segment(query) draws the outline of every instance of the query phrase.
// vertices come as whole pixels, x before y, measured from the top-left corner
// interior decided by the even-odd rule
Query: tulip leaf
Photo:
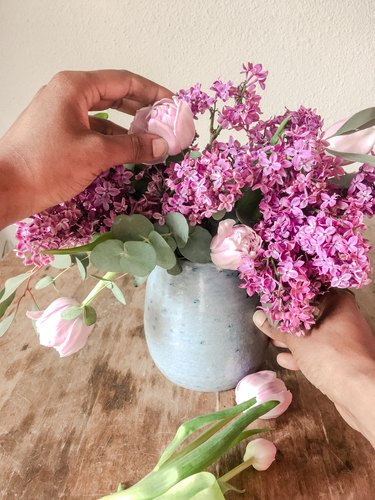
[[[31,275],[31,271],[24,273],[11,278],[7,279],[4,286],[4,291],[1,297],[0,302],[1,303],[2,303],[6,300],[16,291],[18,287],[28,279]]]
[[[167,214],[165,221],[168,227],[172,233],[174,237],[179,248],[183,248],[187,244],[189,237],[189,226],[187,221],[185,217],[181,213],[175,212],[171,212]]]
[[[216,478],[212,473],[204,471],[187,477],[175,485],[173,487],[163,494],[154,498],[154,500],[170,500],[183,499],[206,500],[225,500],[219,484]]]
[[[211,234],[205,229],[200,226],[194,226],[191,230],[188,241],[183,247],[179,247],[179,250],[183,256],[187,259],[192,262],[201,263],[206,263],[211,262],[210,251],[210,246],[212,238]]]
[[[73,320],[82,314],[83,310],[82,311],[82,307],[78,306],[73,306],[63,310],[60,316],[62,319],[67,320]]]
[[[165,240],[159,233],[155,231],[151,231],[148,238],[156,254],[156,264],[161,267],[165,269],[169,269],[173,268],[176,264],[176,257],[174,252]]]
[[[124,249],[120,259],[120,270],[127,273],[142,277],[146,276],[153,270],[156,265],[156,253],[153,247],[149,243],[141,241],[128,241],[123,244]]]
[[[99,234],[95,235],[90,243],[83,245],[75,247],[63,249],[53,249],[45,250],[41,252],[42,254],[63,255],[69,255],[78,254],[91,251],[98,245],[103,242],[114,237],[111,231],[104,233],[99,235]]]
[[[96,246],[93,250],[91,254],[91,262],[96,268],[101,269],[106,271],[121,272],[122,268],[120,261],[121,256],[124,255],[124,245],[122,241],[114,239],[110,239],[112,240],[105,241]]]
[[[276,132],[270,140],[270,144],[272,145],[276,145],[279,139],[280,134],[281,134],[289,121],[291,117],[292,116],[287,116],[281,123],[278,128]]]
[[[113,234],[115,238],[124,242],[133,241],[143,241],[150,233],[154,228],[152,223],[144,216],[140,214],[135,214],[133,215],[121,215],[116,218],[113,224],[112,229]]]
[[[329,154],[343,158],[348,161],[354,163],[354,162],[358,162],[366,164],[373,166],[375,166],[375,156],[363,154],[355,153],[349,153],[345,152],[337,151],[327,148],[326,150]]]
[[[348,134],[356,132],[356,131],[365,129],[375,125],[375,107],[371,107],[360,111],[356,113],[347,120],[339,129],[334,135],[334,137],[336,136]]]
[[[54,282],[54,278],[53,278],[50,276],[45,276],[39,280],[35,285],[35,289],[38,290],[42,289],[48,286]]]
[[[0,303],[0,317],[1,319],[4,315],[8,307],[10,306],[14,299],[16,294],[14,291],[9,297]],[[5,290],[4,288],[0,293],[0,297],[4,294]],[[1,293],[2,291],[2,295]]]
[[[95,309],[91,306],[86,304],[83,308],[83,320],[85,325],[88,326],[94,325],[97,319],[97,315]]]
[[[15,312],[13,313],[0,322],[0,337],[4,335],[10,327],[13,321],[15,316]]]
[[[106,112],[98,112],[93,115],[93,117],[105,120],[108,120],[109,116],[110,115]]]

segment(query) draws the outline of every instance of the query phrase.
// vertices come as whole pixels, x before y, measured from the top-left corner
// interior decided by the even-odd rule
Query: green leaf
[[[124,242],[131,241],[144,241],[144,240],[154,228],[152,223],[144,216],[139,214],[135,214],[133,215],[121,215],[117,217],[114,222],[112,227],[112,231],[115,238]]]
[[[83,311],[82,308],[83,307],[76,306],[72,306],[62,311],[60,317],[65,320],[72,320],[76,318],[81,315]]]
[[[176,260],[176,265],[172,268],[167,270],[168,274],[175,276],[181,274],[182,270],[182,268],[181,264],[179,260]]]
[[[115,297],[121,304],[126,305],[126,301],[124,296],[121,290],[118,286],[118,285],[112,282],[112,287],[110,287],[110,288],[112,292]]]
[[[138,276],[134,276],[134,286],[137,287],[141,286],[143,284],[147,281],[147,276],[142,277]]]
[[[179,482],[165,493],[154,498],[154,500],[171,500],[182,499],[189,500],[187,499],[202,500],[225,500],[217,479],[212,473],[204,471],[190,476]]]
[[[177,244],[171,233],[171,231],[167,225],[163,225],[163,226],[157,223],[154,223],[154,230],[158,232],[161,236],[162,235],[165,240],[173,251],[175,251],[177,247]]]
[[[343,135],[353,133],[359,130],[365,129],[375,125],[375,107],[371,107],[360,111],[356,113],[347,120],[339,129],[334,135],[335,136]]]
[[[54,282],[54,279],[50,276],[45,276],[39,280],[35,285],[35,289],[37,290],[42,289],[48,286]]]
[[[155,251],[156,255],[156,264],[161,267],[165,269],[169,269],[173,268],[176,264],[176,260],[175,253],[161,235],[157,231],[153,231],[149,234],[148,239]]]
[[[127,170],[128,170],[133,172],[135,167],[135,164],[125,164],[123,165],[126,171]]]
[[[95,114],[94,113],[93,117],[101,119],[108,120],[109,116],[110,115],[106,112],[99,112]]]
[[[56,249],[46,250],[41,252],[42,254],[63,255],[70,255],[82,253],[92,251],[96,246],[105,241],[114,237],[111,231],[100,235],[93,236],[93,241],[87,244],[75,247],[63,249]]]
[[[156,254],[154,248],[149,243],[138,241],[128,241],[123,244],[124,248],[124,252],[120,259],[121,270],[127,273],[142,277],[147,275],[153,270],[156,265]]]
[[[186,244],[188,240],[189,236],[189,226],[187,221],[185,217],[181,214],[177,212],[169,212],[166,217],[166,223],[173,235],[179,248],[183,248]]]
[[[282,121],[273,137],[270,140],[270,144],[272,145],[276,145],[278,141],[280,135],[283,131],[289,121],[291,117],[292,116],[288,116]]]
[[[0,322],[0,337],[4,335],[10,327],[13,321],[15,316],[15,312],[13,313]]]
[[[206,263],[211,262],[210,251],[210,246],[212,238],[211,234],[205,229],[200,226],[193,227],[188,240],[187,244],[182,248],[179,247],[181,254],[187,259],[192,262],[201,263]]]
[[[375,156],[367,155],[366,154],[350,153],[345,152],[337,151],[327,148],[326,150],[329,154],[343,158],[348,161],[351,162],[358,162],[367,164],[373,166],[375,166]]]
[[[4,315],[8,307],[10,306],[14,299],[16,294],[14,291],[9,297],[0,303],[0,317],[1,319]],[[0,297],[4,294],[5,290],[4,288],[0,293]]]
[[[91,262],[96,268],[101,269],[107,271],[120,272],[122,271],[122,267],[120,263],[121,256],[124,255],[124,245],[122,241],[114,239],[109,240],[101,243],[94,248],[91,253]]]
[[[196,159],[202,156],[202,153],[200,151],[196,150],[191,150],[189,153],[190,158],[195,159]]]
[[[5,290],[1,297],[0,303],[4,302],[7,299],[16,291],[19,286],[23,283],[31,276],[31,272],[27,272],[8,279],[6,281],[4,286],[4,290]]]
[[[227,213],[225,209],[223,209],[213,214],[212,217],[214,220],[219,221],[224,217],[226,213]]]
[[[68,255],[55,255],[54,260],[49,264],[53,267],[59,269],[65,269],[70,267],[72,263],[72,258]]]
[[[95,309],[91,306],[86,304],[83,308],[83,318],[85,326],[89,326],[94,325],[97,319],[97,315]]]
[[[80,274],[80,275],[83,281],[87,278],[87,270],[89,263],[89,258],[87,254],[88,253],[79,253],[81,254],[76,254],[71,257],[73,262],[76,264]]]
[[[242,197],[237,202],[235,205],[236,215],[240,222],[247,225],[250,225],[259,220],[260,213],[259,210],[259,204],[262,198],[262,194],[260,189],[253,191],[249,189],[246,189]]]

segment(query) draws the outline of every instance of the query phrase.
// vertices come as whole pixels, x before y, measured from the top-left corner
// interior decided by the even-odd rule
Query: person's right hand
[[[308,380],[329,397],[348,424],[365,435],[375,448],[375,338],[371,331],[370,327],[360,311],[353,295],[347,291],[333,290],[324,297],[321,306],[321,316],[315,328],[303,338],[283,333],[272,327],[262,311],[257,311],[254,316],[254,321],[260,330],[272,339],[275,346],[288,348],[289,352],[278,353],[277,360],[282,367],[294,370],[301,370]]]

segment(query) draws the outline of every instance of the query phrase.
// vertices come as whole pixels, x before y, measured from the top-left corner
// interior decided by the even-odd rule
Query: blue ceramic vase
[[[182,261],[183,273],[173,277],[160,267],[156,267],[147,280],[145,303],[144,322],[145,335],[151,357],[164,376],[174,383],[188,389],[206,392],[222,391],[234,388],[239,380],[247,374],[258,370],[264,359],[267,342],[266,337],[259,332],[251,320],[257,304],[257,299],[248,297],[245,290],[240,288],[237,273],[233,271],[218,271],[213,264],[194,264],[188,261]]]

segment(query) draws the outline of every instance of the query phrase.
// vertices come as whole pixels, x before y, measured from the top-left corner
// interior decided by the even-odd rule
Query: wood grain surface
[[[143,334],[143,311],[144,287],[135,289],[130,282],[123,281],[128,306],[121,307],[106,290],[101,296],[100,317],[86,348],[73,356],[60,359],[56,351],[39,346],[36,335],[24,313],[31,304],[23,301],[17,318],[12,328],[0,341],[0,498],[37,500],[62,499],[94,499],[115,490],[120,480],[128,486],[152,469],[163,449],[181,423],[188,418],[234,404],[234,391],[216,394],[196,393],[174,386],[159,373],[148,354]],[[329,400],[313,387],[301,374],[279,369],[279,373],[293,394],[294,400],[286,414],[268,424],[272,429],[265,437],[273,440],[278,448],[276,461],[266,472],[246,471],[233,481],[236,487],[247,489],[245,495],[229,494],[228,499],[276,500],[321,499],[370,500],[374,498],[375,484],[374,450],[362,436],[344,423]],[[61,278],[60,294],[82,299],[90,287],[81,281],[76,270]],[[375,330],[375,288],[373,284],[358,292],[358,301]],[[0,282],[23,271],[22,263],[12,253],[0,262]],[[221,474],[241,462],[242,447],[222,458],[215,469]],[[59,295],[50,287],[37,294],[43,308]],[[270,348],[265,366],[274,367],[274,352]],[[374,221],[366,236],[375,244],[375,226]]]

